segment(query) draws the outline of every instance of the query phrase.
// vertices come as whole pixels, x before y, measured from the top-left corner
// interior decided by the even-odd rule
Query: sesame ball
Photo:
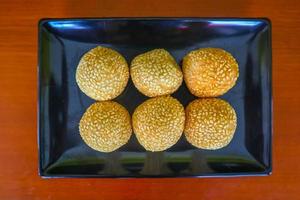
[[[127,84],[129,77],[129,69],[126,61],[123,56],[116,51],[112,49],[100,46],[92,49],[83,55],[78,65],[76,72],[76,81],[81,91],[91,98],[101,101],[110,100],[120,95],[125,88]]]
[[[135,86],[140,92],[149,97],[153,97],[171,94],[177,90],[181,85],[183,80],[183,76],[180,68],[174,59],[166,50],[162,49],[154,49],[154,50],[141,54],[134,58],[131,64],[130,71],[133,82]]]
[[[92,104],[86,111],[82,117],[79,124],[79,128],[80,134],[85,143],[90,147],[95,150],[102,152],[111,152],[126,144],[130,137],[132,133],[131,123],[130,116],[128,112],[124,107],[117,103],[112,101],[105,101]]]
[[[180,138],[182,134],[184,128],[184,124],[185,118],[184,108],[179,101],[174,98],[170,96],[163,96],[149,99],[144,102],[136,108],[132,117],[133,129],[139,142],[146,150],[154,152],[155,151],[162,151],[167,149],[174,145]]]
[[[203,48],[191,52],[186,55],[183,60],[183,69],[184,79],[187,86],[190,92],[196,96],[201,97],[216,97],[222,95],[234,86],[237,80],[239,73],[238,64],[233,56],[229,53],[222,49],[216,48]]]
[[[184,132],[187,140],[193,145],[199,148],[204,149],[211,149],[209,150],[219,149],[228,145],[232,139],[237,125],[237,119],[236,114],[234,110],[230,105],[230,104],[223,100],[214,98],[209,99],[198,99],[193,101],[187,106],[186,111],[186,120]]]

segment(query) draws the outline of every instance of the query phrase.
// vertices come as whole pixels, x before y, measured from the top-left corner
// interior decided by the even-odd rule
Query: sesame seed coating
[[[175,60],[166,50],[162,49],[155,49],[153,50],[139,55],[132,60],[130,69],[131,77],[135,86],[140,92],[149,97],[161,96],[171,94],[177,90],[181,85],[183,80],[183,76],[180,68],[177,64]]]
[[[230,105],[230,104],[223,100],[214,98],[209,99],[198,99],[193,101],[187,106],[186,111],[186,120],[184,132],[187,140],[193,145],[199,148],[212,150],[217,149],[224,147],[228,145],[232,139],[237,125],[237,121],[236,114],[234,110]]]
[[[82,117],[79,124],[79,128],[80,134],[85,143],[92,148],[98,151],[105,152],[111,152],[126,144],[130,137],[132,133],[131,123],[130,116],[128,112],[124,107],[117,103],[112,101],[105,101],[92,104],[86,111]]]
[[[174,145],[180,138],[182,134],[184,128],[184,124],[185,118],[184,108],[179,101],[174,98],[170,96],[163,96],[149,99],[138,106],[134,112],[132,117],[133,129],[139,142],[146,150],[151,151],[162,151],[167,149]]]
[[[129,78],[129,69],[126,61],[123,56],[116,51],[109,48],[99,46],[92,49],[83,55],[78,65],[76,72],[76,81],[80,89],[88,96],[96,100],[102,101],[106,100],[110,100],[116,97],[122,93],[126,86]]]
[[[222,49],[216,48],[203,48],[191,52],[184,57],[183,62],[183,69],[184,79],[190,92],[196,96],[201,97],[216,97],[221,95],[225,93],[234,86],[237,80],[239,73],[238,64],[234,58],[231,54]]]

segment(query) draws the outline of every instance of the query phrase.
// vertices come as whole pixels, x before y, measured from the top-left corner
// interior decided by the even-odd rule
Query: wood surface
[[[300,1],[294,0],[246,0],[242,1],[232,0],[221,1],[205,0],[173,0],[147,1],[139,0],[117,1],[108,0],[90,1],[72,1],[68,0],[54,1],[24,1],[0,0],[0,7],[0,152],[0,200],[27,199],[87,199],[127,199],[131,200],[138,199],[238,199],[300,199],[300,109]],[[38,176],[37,129],[37,23],[40,18],[53,17],[113,17],[115,16],[140,16],[231,17],[268,17],[272,21],[273,63],[273,111],[274,115],[273,168],[273,175],[265,177],[215,178],[193,179],[189,178],[177,179],[43,179]]]

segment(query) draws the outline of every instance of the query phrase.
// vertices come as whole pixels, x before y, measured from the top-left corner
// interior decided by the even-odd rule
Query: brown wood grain
[[[203,0],[182,0],[148,1],[138,0],[116,1],[103,0],[95,1],[23,1],[1,0],[0,5],[0,149],[0,199],[92,199],[221,199],[300,199],[300,164],[299,160],[300,146],[300,21],[300,1],[294,0],[246,0],[242,1],[232,0],[221,1]],[[268,177],[259,177],[196,179],[51,179],[41,179],[37,173],[38,154],[37,149],[37,25],[39,18],[52,17],[111,17],[114,16],[149,16],[248,17],[268,17],[272,20],[273,44],[273,87],[274,111],[273,174]]]

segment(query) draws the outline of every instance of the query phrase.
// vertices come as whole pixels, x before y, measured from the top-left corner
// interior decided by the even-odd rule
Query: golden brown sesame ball
[[[105,101],[92,104],[86,111],[82,117],[79,124],[79,128],[80,134],[85,143],[92,148],[98,151],[105,152],[111,152],[126,144],[130,137],[132,133],[131,123],[130,116],[128,112],[124,107],[117,103],[112,101]]]
[[[234,86],[237,80],[239,73],[238,64],[233,56],[229,53],[222,49],[216,48],[203,48],[191,52],[184,57],[183,62],[183,69],[184,79],[187,86],[191,93],[199,97],[214,97],[219,96],[225,93]]]
[[[179,101],[174,98],[170,96],[163,96],[161,97],[151,98],[144,102],[136,108],[132,117],[133,129],[139,142],[146,150],[151,151],[162,151],[167,149],[173,145],[178,141],[182,134],[184,128],[184,124],[185,118],[184,108]]]
[[[153,97],[158,96],[171,94],[177,90],[182,83],[183,77],[181,70],[174,59],[166,50],[162,49],[156,49],[139,55],[133,59],[130,69],[131,77],[135,86],[140,92],[149,97]]]
[[[116,51],[112,49],[100,46],[92,49],[83,55],[78,65],[76,73],[76,81],[80,89],[88,96],[96,100],[103,101],[112,99],[120,95],[125,88],[127,84],[129,77],[129,69],[126,60]]]
[[[186,111],[186,120],[184,132],[187,140],[193,145],[199,148],[212,150],[217,149],[224,147],[229,144],[233,137],[237,125],[237,121],[236,114],[234,110],[230,105],[230,104],[223,100],[214,98],[209,99],[198,99],[193,101],[187,106]]]

